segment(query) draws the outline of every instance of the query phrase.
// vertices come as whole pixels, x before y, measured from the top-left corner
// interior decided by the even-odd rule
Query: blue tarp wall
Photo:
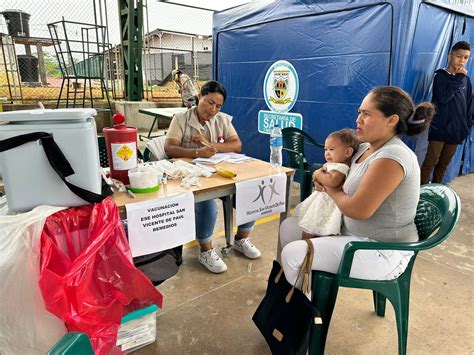
[[[303,114],[303,129],[321,143],[331,131],[346,127],[354,127],[360,102],[372,87],[384,85],[395,85],[403,88],[412,94],[416,103],[431,99],[431,85],[435,69],[446,66],[449,49],[454,42],[464,39],[474,45],[474,12],[472,8],[451,5],[441,0],[424,1],[418,0],[377,1],[373,0],[343,1],[309,1],[279,0],[268,3],[251,3],[214,14],[213,76],[227,88],[228,95],[223,111],[234,116],[234,124],[243,143],[245,153],[267,161],[269,154],[269,137],[257,131],[258,110],[268,110],[263,95],[263,85],[266,72],[273,63],[279,60],[288,60],[295,68],[299,78],[299,96],[290,112]],[[447,182],[459,174],[462,156],[464,155],[463,174],[474,172],[474,132],[471,128],[471,136],[460,146],[449,168],[445,178]],[[427,146],[427,133],[414,138],[403,138],[416,153],[421,165]],[[310,162],[324,162],[322,152],[308,149],[307,154]],[[472,58],[466,67],[471,74],[474,70],[474,66]]]

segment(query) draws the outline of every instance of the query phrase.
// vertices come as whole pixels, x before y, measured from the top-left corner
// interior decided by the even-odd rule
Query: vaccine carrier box
[[[101,194],[101,178],[96,126],[95,122],[96,110],[88,108],[58,109],[29,110],[0,113],[0,140],[35,132],[45,132],[50,133],[75,172],[65,179],[69,182],[94,193]],[[89,203],[72,193],[50,165],[40,140],[36,140],[0,153],[0,171],[3,176],[4,187],[8,205],[11,211],[24,212],[40,205],[49,205],[70,207],[84,205]]]
[[[151,306],[132,312],[122,317],[121,324],[118,330],[117,337],[116,346],[118,346],[122,352],[129,353],[152,343],[156,341],[156,314],[159,309],[156,305],[152,304]]]

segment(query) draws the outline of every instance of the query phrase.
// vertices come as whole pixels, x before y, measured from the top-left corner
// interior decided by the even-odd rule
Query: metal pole
[[[125,80],[125,99],[131,101],[141,101],[143,89],[142,58],[142,40],[143,18],[143,1],[137,0],[135,9],[133,0],[118,0],[119,7],[121,34],[122,52]]]

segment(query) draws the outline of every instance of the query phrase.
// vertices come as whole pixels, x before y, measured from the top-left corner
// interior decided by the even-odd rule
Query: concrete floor
[[[254,242],[263,253],[262,258],[252,261],[232,252],[224,259],[228,266],[227,272],[217,275],[209,273],[198,262],[198,249],[195,245],[184,250],[184,263],[177,274],[157,288],[164,294],[164,306],[157,315],[157,342],[137,351],[136,355],[162,354],[271,354],[264,339],[250,319],[264,294],[272,262],[275,258],[279,221],[275,220],[259,221],[252,235]],[[474,184],[474,174],[455,178],[451,185],[462,198],[462,215],[457,228],[451,237],[443,244],[418,256],[412,278],[408,343],[408,354],[474,354],[473,301],[473,279],[474,267],[472,250],[474,211],[474,195],[472,191]],[[397,354],[397,339],[396,326],[392,307],[388,304],[385,318],[377,317],[373,310],[371,291],[348,289],[341,289],[332,320],[326,347],[326,354]],[[214,243],[219,248],[225,244],[221,217]],[[293,193],[292,202],[296,201],[297,193]]]

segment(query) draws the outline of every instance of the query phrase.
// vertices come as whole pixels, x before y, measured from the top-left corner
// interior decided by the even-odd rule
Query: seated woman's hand
[[[331,196],[333,194],[340,191],[343,191],[342,186],[343,185],[339,185],[341,186],[335,187],[324,186],[324,190],[327,194]]]
[[[327,173],[326,167],[323,166],[323,167],[315,171],[312,176],[314,187],[316,191],[325,191],[325,187],[323,186],[319,180],[319,178],[323,175]]]
[[[209,158],[215,155],[216,153],[215,149],[214,149],[211,147],[204,146],[204,147],[197,149],[198,153],[198,157]]]
[[[214,150],[215,153],[217,153],[217,149],[215,149],[212,145],[207,139],[200,135],[193,135],[191,138],[191,139],[193,143],[200,144],[204,146]]]
[[[196,134],[198,135],[192,135],[191,137],[191,141],[194,143],[198,144],[200,143],[204,145],[209,144],[209,143],[202,135]]]
[[[315,180],[317,179],[324,174],[327,173],[327,170],[325,166],[324,166],[319,169],[314,171],[312,176],[313,180]]]
[[[313,180],[314,188],[315,191],[321,192],[325,192],[326,190],[325,191],[325,186],[324,186],[317,180]]]

